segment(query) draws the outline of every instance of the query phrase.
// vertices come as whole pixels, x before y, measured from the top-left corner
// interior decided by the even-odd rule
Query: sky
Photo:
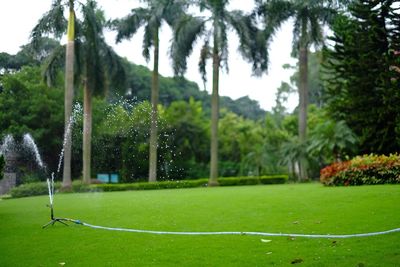
[[[275,36],[269,50],[270,62],[268,73],[260,77],[253,77],[251,70],[251,64],[242,59],[237,51],[239,41],[233,31],[228,34],[229,44],[229,72],[221,71],[220,75],[219,92],[221,96],[228,96],[234,99],[246,96],[258,101],[261,107],[266,110],[271,110],[275,103],[275,94],[282,81],[287,81],[294,70],[287,70],[282,67],[285,63],[295,64],[297,60],[290,57],[292,38],[291,24],[286,22]],[[30,32],[39,19],[51,6],[51,0],[0,0],[0,51],[14,54],[18,52],[21,46],[29,42]],[[143,30],[141,29],[129,40],[125,40],[115,45],[115,33],[111,32],[106,33],[106,38],[120,56],[125,57],[136,64],[140,64],[152,68],[152,59],[147,63],[142,56],[142,42]],[[139,0],[98,0],[98,4],[105,12],[107,18],[119,18],[128,15],[131,9],[139,6]],[[174,76],[168,53],[172,32],[167,26],[163,26],[160,35],[160,60],[159,73],[164,76]],[[198,63],[201,41],[199,41],[188,60],[188,67],[185,77],[190,80],[198,83],[200,89],[205,90],[198,69]],[[231,0],[229,9],[238,9],[248,12],[253,8],[253,1]],[[296,95],[292,95],[286,105],[289,111],[293,110],[298,104],[298,99]],[[211,62],[209,62],[207,70],[208,74],[208,81],[205,89],[211,93],[212,84],[211,71]]]

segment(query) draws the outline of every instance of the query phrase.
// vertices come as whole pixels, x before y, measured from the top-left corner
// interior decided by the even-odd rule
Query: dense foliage
[[[400,155],[396,154],[391,154],[390,156],[370,154],[372,155],[358,156],[349,161],[342,162],[338,162],[328,166],[321,170],[320,181],[326,185],[354,185],[373,184],[400,183]]]
[[[160,106],[160,145],[159,166],[160,180],[207,177],[209,156],[208,149],[210,140],[208,123],[209,107],[208,95],[204,92],[199,91],[197,85],[182,78],[177,79],[161,77],[161,86],[165,101],[164,106]],[[93,109],[93,164],[92,177],[101,172],[119,172],[123,182],[143,180],[147,177],[148,150],[148,134],[150,107],[142,93],[149,89],[145,81],[132,87],[138,90],[122,97],[115,94],[104,100],[94,98]],[[30,133],[34,138],[49,172],[56,170],[61,149],[63,133],[62,121],[63,111],[63,92],[60,88],[63,82],[60,75],[53,88],[48,88],[42,81],[40,68],[36,67],[26,67],[15,73],[4,74],[1,78],[3,89],[0,93],[0,126],[1,138],[10,133],[20,140],[23,134]],[[227,137],[224,142],[230,142],[228,138],[234,138],[231,127],[237,119],[243,122],[236,125],[242,128],[241,124],[248,124],[247,129],[258,127],[255,121],[245,118],[228,111],[232,108],[247,117],[260,117],[264,111],[257,112],[258,104],[250,108],[245,104],[255,102],[247,97],[237,100],[239,104],[227,97],[223,97],[221,103],[227,103],[226,114],[227,118],[232,118],[222,129],[226,128]],[[82,110],[77,108],[76,121],[73,127],[72,177],[77,178],[81,177],[82,163]],[[241,160],[253,149],[248,146],[239,153],[234,146],[223,149],[227,163],[221,162],[221,174],[230,176],[245,172],[241,170]],[[20,172],[23,178],[22,182],[33,182],[44,178],[43,171],[38,169],[31,154],[21,160]],[[131,70],[129,77],[137,78],[136,81],[146,80],[150,73],[147,68],[126,62],[127,68]],[[82,92],[77,94],[77,102],[82,104]],[[259,137],[252,146],[256,147],[261,140]],[[206,102],[195,100],[196,96]],[[240,142],[247,142],[244,137]],[[143,99],[138,98],[142,95]]]
[[[21,71],[11,75],[6,75],[0,80],[3,88],[0,94],[0,130],[2,139],[8,134],[13,135],[17,143],[20,143],[24,134],[30,133],[36,141],[38,147],[44,161],[49,169],[56,169],[58,159],[57,155],[61,152],[63,130],[63,91],[58,88],[49,88],[41,82],[41,75],[39,67],[25,67]],[[25,173],[29,173],[38,169],[33,154],[28,154],[33,152],[28,150],[29,153],[24,153],[23,166],[21,170]]]
[[[398,90],[400,83],[399,75],[389,67],[396,64],[396,54],[392,51],[398,51],[400,45],[398,36],[399,28],[398,1],[385,0],[375,1],[360,0],[355,2],[350,8],[351,16],[341,16],[333,27],[334,35],[331,39],[334,43],[333,47],[325,52],[327,58],[325,67],[326,75],[327,102],[330,113],[335,120],[344,120],[360,139],[360,153],[392,153],[398,151],[400,147],[398,126],[400,121],[400,95]]]
[[[284,106],[288,96],[299,88],[300,74],[297,70],[291,78],[291,84],[283,84],[278,90],[275,106],[270,113],[262,110],[257,102],[245,96],[235,100],[220,96],[218,168],[220,177],[249,176],[260,176],[270,174],[290,173],[291,178],[298,176],[300,165],[305,164],[308,178],[318,178],[320,169],[334,162],[339,162],[363,153],[391,153],[399,150],[400,116],[399,72],[395,69],[400,67],[400,21],[396,8],[398,1],[382,0],[373,2],[360,0],[351,5],[349,11],[338,16],[332,30],[331,47],[325,49],[323,54],[317,51],[308,54],[308,97],[310,101],[307,111],[307,139],[299,142],[298,131],[299,107],[289,114]],[[12,133],[18,142],[24,133],[32,133],[49,172],[56,171],[63,138],[63,76],[61,72],[53,72],[54,84],[50,89],[42,82],[40,65],[47,67],[43,58],[61,47],[55,40],[40,37],[32,44],[24,46],[17,55],[0,54],[0,138]],[[124,59],[123,64],[127,79],[125,85],[116,89],[110,83],[105,92],[106,99],[95,97],[93,101],[92,178],[98,173],[118,173],[123,183],[147,180],[149,160],[150,97],[151,71],[145,67],[136,65]],[[210,157],[210,123],[211,103],[209,93],[199,90],[198,85],[181,77],[170,78],[160,76],[159,115],[157,171],[160,181],[208,177]],[[74,179],[80,178],[82,169],[82,114],[81,109],[73,128],[72,175]],[[30,153],[20,156],[20,171],[23,175],[22,183],[36,181],[45,178],[43,170],[39,170]],[[83,103],[82,84],[77,84],[76,103]],[[211,42],[204,48],[211,49]],[[242,23],[250,23],[246,18]],[[323,63],[323,73],[319,71]]]

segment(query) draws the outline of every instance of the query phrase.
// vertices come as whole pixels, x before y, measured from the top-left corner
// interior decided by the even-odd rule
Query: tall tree
[[[72,141],[71,135],[72,111],[72,107],[74,95],[74,59],[75,55],[74,50],[75,45],[74,41],[75,37],[75,23],[74,2],[73,0],[69,0],[69,16],[68,20],[67,41],[66,50],[65,73],[65,100],[64,98],[65,120],[64,124],[66,141],[65,139],[63,170],[63,182],[62,187],[68,189],[72,188],[71,169],[71,151]]]
[[[337,1],[329,0],[322,1],[308,0],[269,0],[265,1],[257,1],[257,13],[263,16],[266,30],[270,35],[274,34],[284,22],[290,19],[294,19],[293,34],[293,47],[292,52],[293,56],[298,56],[299,60],[299,84],[298,88],[299,94],[299,126],[298,130],[300,143],[304,143],[307,139],[307,135],[306,131],[307,127],[308,86],[308,56],[310,45],[320,45],[323,41],[323,26],[331,22],[336,13],[335,8]],[[307,171],[305,165],[301,162],[305,160],[300,160],[300,179],[303,180],[307,179]]]
[[[106,25],[106,21],[102,10],[98,9],[96,2],[92,0],[88,0],[85,4],[80,5],[82,20],[75,19],[75,54],[76,68],[75,72],[76,80],[83,83],[84,108],[83,137],[83,183],[90,183],[91,167],[91,144],[92,122],[92,95],[98,95],[105,94],[110,87],[116,87],[121,86],[124,80],[124,70],[121,63],[121,59],[105,41],[103,34],[103,30]],[[36,37],[46,33],[52,33],[60,35],[66,28],[67,22],[62,16],[62,6],[61,1],[56,1],[59,5],[53,4],[54,9],[48,12],[58,14],[58,18],[53,20],[49,19],[39,21],[38,25],[34,29],[32,35],[33,43]],[[49,73],[46,77],[51,78],[57,69],[61,67],[60,60],[65,57],[65,49],[56,49],[47,61],[45,73]]]
[[[66,59],[65,62],[65,78],[64,117],[64,131],[66,140],[64,145],[63,178],[62,187],[67,190],[72,188],[71,171],[71,144],[70,123],[72,112],[72,106],[74,94],[74,53],[75,23],[74,0],[69,0],[68,3],[69,9],[69,13],[67,31]],[[52,33],[60,36],[65,29],[65,20],[63,16],[64,5],[60,0],[53,1],[51,10],[46,13],[39,21],[32,31],[32,35],[33,43],[37,46],[38,43],[43,33]]]
[[[399,28],[398,1],[386,0],[374,1],[360,0],[350,7],[350,16],[341,16],[336,22],[333,28],[334,35],[332,36],[333,46],[325,51],[326,60],[325,71],[327,93],[329,98],[328,105],[329,110],[335,120],[344,120],[360,139],[360,153],[394,153],[400,149],[400,133],[399,129],[400,113],[400,95],[398,90],[400,83],[398,76],[391,66],[395,65],[396,56],[394,51],[398,51],[400,46],[399,37]]]
[[[219,109],[219,76],[220,68],[224,66],[227,71],[228,49],[228,31],[233,29],[240,39],[239,51],[247,58],[252,59],[253,55],[253,47],[254,43],[249,43],[255,40],[253,35],[255,30],[251,24],[251,19],[238,10],[230,11],[227,10],[229,0],[200,0],[192,2],[200,7],[200,11],[207,11],[206,16],[202,17],[189,15],[187,14],[181,17],[177,24],[174,34],[174,39],[171,51],[173,62],[174,74],[181,75],[187,70],[187,57],[191,54],[196,40],[202,36],[204,41],[200,53],[199,71],[201,72],[204,81],[206,81],[206,63],[208,59],[212,59],[212,85],[211,108],[211,139],[210,162],[210,173],[209,186],[217,185],[218,169],[218,131]],[[253,69],[258,66],[253,62]]]
[[[157,160],[158,132],[157,127],[158,113],[157,109],[159,100],[159,75],[158,71],[159,61],[159,31],[164,21],[171,26],[173,25],[175,20],[183,13],[183,5],[181,1],[167,0],[145,0],[146,6],[145,8],[141,7],[133,9],[130,14],[123,18],[115,21],[116,28],[118,32],[117,37],[117,43],[124,39],[131,38],[141,26],[144,26],[143,55],[148,62],[150,59],[150,54],[149,49],[153,46],[153,68],[151,92],[151,103],[152,107],[151,116],[150,139],[149,146],[149,182],[155,182],[157,179]]]

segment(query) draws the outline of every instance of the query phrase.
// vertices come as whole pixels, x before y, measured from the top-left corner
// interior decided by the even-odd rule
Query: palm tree
[[[67,133],[70,132],[70,123],[72,112],[72,106],[74,94],[74,55],[75,23],[74,0],[69,0],[69,13],[67,33],[66,58],[65,63],[65,96],[64,100],[65,118],[64,126],[66,138],[64,146],[63,177],[62,186],[64,190],[70,190],[72,186],[71,173],[71,135]],[[54,0],[50,11],[46,13],[32,31],[32,39],[34,44],[36,40],[38,41],[44,32],[53,33],[58,35],[64,32],[65,22],[63,15],[64,4],[59,0]]]
[[[66,54],[65,69],[65,129],[66,137],[64,150],[63,175],[63,182],[62,187],[66,189],[72,189],[71,168],[71,148],[72,144],[71,135],[71,125],[72,108],[74,93],[74,59],[75,55],[74,50],[75,45],[74,41],[75,37],[75,21],[74,4],[73,0],[69,0],[69,14],[67,36]]]
[[[245,16],[241,11],[227,11],[229,0],[199,0],[192,2],[200,7],[200,11],[209,11],[208,17],[185,15],[178,21],[174,34],[174,38],[171,50],[171,54],[173,61],[174,74],[181,75],[187,70],[187,58],[191,53],[193,49],[195,41],[202,36],[204,41],[201,50],[200,55],[199,70],[202,75],[203,81],[206,82],[206,63],[208,59],[212,59],[212,72],[211,123],[210,177],[209,182],[209,186],[218,185],[218,131],[219,109],[219,71],[222,66],[227,70],[228,54],[228,31],[233,29],[240,39],[240,44],[239,49],[244,57],[251,60],[254,58],[253,52],[258,50],[252,49],[255,44],[253,41],[259,40],[252,35],[257,33],[252,25],[250,17]],[[257,64],[254,60],[253,65],[253,70],[267,65]],[[265,62],[267,57],[262,57]]]
[[[144,26],[143,53],[144,58],[149,62],[150,56],[149,48],[153,47],[153,68],[151,92],[151,105],[152,105],[149,150],[149,182],[155,182],[157,179],[157,157],[158,135],[157,127],[158,113],[157,109],[159,97],[159,75],[158,71],[159,59],[159,31],[164,21],[171,26],[175,23],[173,22],[183,13],[183,2],[171,0],[144,0],[148,7],[144,8],[141,7],[133,9],[130,14],[123,18],[115,21],[115,27],[118,32],[117,37],[117,42],[120,42],[121,40],[131,38],[141,26]]]
[[[120,58],[105,41],[103,34],[103,30],[106,24],[103,12],[97,8],[95,0],[88,0],[85,5],[81,4],[81,9],[82,21],[75,19],[75,36],[75,57],[76,65],[75,75],[83,84],[84,105],[83,132],[83,183],[90,183],[91,157],[92,110],[92,96],[104,94],[110,86],[121,86],[124,80],[124,70]],[[60,67],[59,60],[63,56],[61,55],[65,50],[54,50],[53,55],[51,55],[46,65],[46,73],[52,73]],[[46,27],[41,27],[42,31],[35,32],[35,36],[46,33]]]
[[[317,0],[269,0],[265,1],[257,1],[257,13],[263,16],[267,33],[271,36],[277,31],[284,22],[290,19],[294,19],[293,34],[293,45],[292,54],[299,57],[299,126],[298,130],[300,143],[305,143],[307,139],[307,117],[308,95],[308,56],[310,45],[314,44],[317,46],[323,44],[323,26],[330,23],[336,13],[336,8],[340,1],[328,0],[321,1]],[[304,160],[300,160],[300,179],[303,180],[307,179],[307,171],[305,165]]]

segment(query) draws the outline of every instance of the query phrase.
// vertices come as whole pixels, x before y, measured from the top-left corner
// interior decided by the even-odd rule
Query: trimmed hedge
[[[202,179],[192,180],[188,180],[166,181],[150,183],[146,182],[139,183],[123,184],[102,184],[92,185],[89,187],[99,189],[95,191],[116,191],[139,190],[169,189],[180,188],[184,188],[203,187],[207,186],[208,182],[207,177]],[[249,177],[227,177],[219,178],[218,182],[220,186],[235,186],[246,185],[269,184],[281,184],[285,183],[288,179],[288,175],[275,175],[273,176]]]
[[[48,194],[48,187],[46,182],[34,182],[36,183],[31,183],[23,184],[19,186],[12,189],[11,188],[10,194],[12,198],[17,198],[31,196],[45,195]],[[60,183],[55,183],[55,188],[57,191],[60,187]]]
[[[400,183],[400,155],[396,154],[392,154],[388,156],[371,154],[371,155],[358,156],[348,161],[335,163],[324,168],[320,172],[320,181],[326,185],[335,185],[339,186],[358,185],[391,184]]]
[[[46,195],[48,194],[48,187],[47,182],[36,182],[32,183],[26,183],[12,189],[11,188],[10,194],[12,198],[18,198],[31,196]],[[82,183],[81,181],[73,181],[72,187],[72,191],[70,192],[91,192],[96,191],[96,189],[91,187],[91,186],[83,184]],[[61,188],[61,184],[60,182],[56,182],[54,186],[56,192],[59,192]]]
[[[121,184],[101,184],[91,185],[90,187],[97,189],[99,191],[103,191],[107,192],[112,191],[117,191],[140,190],[144,190],[165,189],[188,188],[207,186],[207,179],[199,179],[197,180],[188,180],[166,181],[156,182],[152,183],[144,182],[137,183]]]
[[[288,175],[273,175],[271,176],[249,177],[226,177],[220,178],[219,177],[218,182],[220,186],[227,186],[246,185],[269,184],[281,184],[286,183],[288,179]]]
[[[140,190],[170,189],[185,188],[206,187],[208,183],[208,178],[203,178],[205,179],[189,180],[165,181],[150,183],[146,182],[123,184],[96,184],[86,185],[81,183],[81,181],[74,181],[73,184],[72,192],[97,192],[102,191],[106,192],[117,191]],[[289,177],[286,175],[276,175],[272,176],[250,177],[230,177],[218,178],[219,186],[257,185],[260,184],[282,184],[286,182]],[[15,198],[48,194],[47,183],[45,182],[24,184],[18,187],[12,189],[10,193],[12,198]],[[60,191],[61,183],[57,182],[55,186],[56,191]]]

